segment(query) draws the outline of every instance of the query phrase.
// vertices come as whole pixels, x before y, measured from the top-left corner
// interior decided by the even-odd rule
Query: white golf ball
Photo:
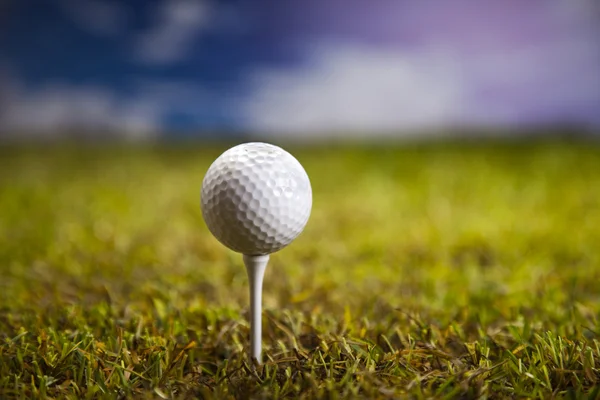
[[[278,251],[293,241],[303,230],[308,220],[312,204],[312,190],[308,176],[302,166],[291,154],[276,146],[264,143],[246,143],[231,148],[218,157],[209,168],[203,181],[201,193],[201,204],[203,217],[210,231],[219,241],[232,250],[248,255],[264,255]]]

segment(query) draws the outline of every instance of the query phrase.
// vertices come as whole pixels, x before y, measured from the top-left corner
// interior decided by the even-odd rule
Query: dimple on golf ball
[[[300,163],[290,154],[279,147],[264,143],[245,143],[229,149],[216,159],[207,172],[202,184],[201,197],[202,214],[210,231],[219,241],[232,250],[248,255],[264,255],[278,251],[293,241],[303,230],[308,220],[312,205],[312,191],[308,176]]]

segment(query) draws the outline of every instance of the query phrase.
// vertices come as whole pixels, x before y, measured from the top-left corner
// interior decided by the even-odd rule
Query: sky
[[[600,129],[600,3],[596,0],[226,0],[130,0],[7,0],[0,7],[0,136],[55,136],[68,130],[105,136],[108,132],[133,138],[186,132],[231,131],[311,138],[340,135],[384,136],[460,127],[513,127],[560,124],[573,124]]]

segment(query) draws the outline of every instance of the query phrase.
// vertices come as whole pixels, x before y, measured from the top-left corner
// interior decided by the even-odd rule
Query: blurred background
[[[106,138],[145,139],[149,138],[254,136],[303,139],[360,137],[365,139],[431,135],[490,134],[501,135],[564,131],[593,135],[600,125],[600,3],[594,0],[413,1],[319,0],[290,1],[194,0],[121,1],[111,0],[5,1],[0,5],[0,137],[5,139]]]

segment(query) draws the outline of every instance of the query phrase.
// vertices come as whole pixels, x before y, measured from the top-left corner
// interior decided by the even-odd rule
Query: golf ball
[[[248,255],[262,255],[276,252],[291,243],[303,230],[308,220],[312,204],[312,190],[308,176],[299,162],[290,154],[279,147],[264,143],[246,143],[234,147],[226,151],[213,162],[204,178],[201,191],[202,214],[210,231],[219,241],[232,250]]]

